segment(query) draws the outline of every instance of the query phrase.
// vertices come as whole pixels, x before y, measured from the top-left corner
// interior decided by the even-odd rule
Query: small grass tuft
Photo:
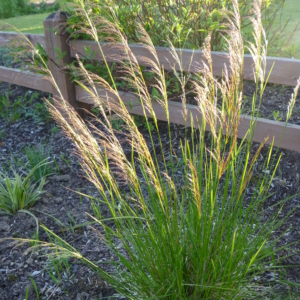
[[[46,161],[42,161],[42,162],[34,167],[25,178],[16,173],[15,174],[14,178],[10,178],[3,173],[0,173],[0,213],[5,213],[14,215],[21,211],[26,210],[33,206],[35,202],[39,199],[42,194],[44,193],[43,188],[45,184],[45,178],[41,178],[39,183],[32,183],[32,178],[35,171],[46,163]]]
[[[33,173],[33,177],[37,182],[41,180],[41,179],[50,175],[53,173],[53,167],[50,163],[46,164],[42,164],[40,163],[46,160],[49,160],[51,151],[51,142],[49,147],[46,144],[40,143],[35,146],[30,146],[24,149],[27,157],[29,161],[30,168],[32,169],[36,166],[38,166]]]

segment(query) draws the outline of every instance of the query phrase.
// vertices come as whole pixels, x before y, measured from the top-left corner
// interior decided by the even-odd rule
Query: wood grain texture
[[[22,86],[32,89],[50,93],[54,92],[53,91],[52,83],[43,76],[26,71],[22,71],[17,69],[8,68],[4,67],[0,67],[0,81],[2,81]]]
[[[66,31],[66,24],[67,18],[66,14],[62,13],[52,13],[43,21],[44,27],[46,46],[46,48],[49,59],[49,68],[64,99],[66,101],[75,108],[77,104],[76,100],[75,91],[75,84],[71,82],[70,78],[71,76],[69,72],[63,68],[67,65],[71,64],[73,59],[70,55],[70,47],[68,43],[69,35]],[[59,92],[55,90],[53,95],[56,99],[60,98]],[[60,53],[64,53],[64,57],[58,57],[57,48],[60,49]]]
[[[269,81],[271,83],[281,84],[295,86],[300,75],[300,60],[287,58],[267,57],[267,63],[266,72],[268,75],[274,63],[274,67],[270,76]],[[202,51],[198,50],[196,51],[185,49],[181,50],[177,49],[176,52],[181,60],[185,71],[197,72],[201,67],[201,63],[204,58]],[[90,47],[92,51],[96,52],[94,59],[97,60],[103,60],[102,56],[97,44],[95,42],[76,40],[71,42],[71,54],[74,58],[77,54],[81,58],[85,52],[84,47]],[[176,71],[180,69],[174,58],[170,52],[170,48],[164,47],[156,47],[157,56],[158,56],[160,64],[167,70],[171,70],[175,67]],[[229,57],[228,53],[218,52],[212,52],[213,67],[214,75],[217,76],[221,76],[225,65],[229,68]],[[144,61],[143,56],[153,60],[155,58],[151,52],[142,45],[130,45],[131,50],[136,56],[141,66],[147,66],[147,63]],[[114,61],[117,56],[124,54],[121,47],[117,47],[106,44],[102,44],[103,52],[108,61]],[[244,79],[250,80],[254,80],[253,71],[253,60],[251,55],[245,54],[244,59]]]
[[[21,36],[20,35],[19,33],[11,32],[4,32],[0,31],[0,47],[6,46],[9,42],[9,41],[17,38]],[[35,47],[37,43],[37,42],[43,46],[45,47],[46,46],[45,41],[45,36],[42,34],[24,34]]]
[[[267,144],[271,144],[274,137],[274,145],[279,146],[280,139],[285,127],[285,123],[261,118],[258,118],[254,135],[253,141],[260,143],[263,142],[266,137],[269,137]],[[287,126],[279,147],[286,149],[293,150],[300,152],[300,125],[287,124]],[[128,110],[131,114],[142,115],[143,117],[143,111],[138,99],[135,95],[125,92],[118,92],[123,102],[127,104]],[[168,107],[169,105],[170,122],[181,125],[185,125],[182,108],[182,104],[178,102],[169,101]],[[187,105],[188,115],[187,122],[187,126],[191,126],[191,115],[194,120],[198,120],[199,124],[201,124],[202,116],[196,105]],[[247,132],[249,128],[251,120],[250,116],[241,115],[238,133],[238,138],[243,138]],[[76,86],[77,101],[93,105],[94,103],[87,92],[80,87]],[[166,113],[158,102],[152,104],[153,105],[156,116],[158,120],[167,121]],[[102,97],[106,98],[107,96],[112,97],[112,95],[107,93],[107,91],[103,90],[98,92]],[[147,117],[151,117],[149,113]],[[129,103],[131,104],[129,108]]]

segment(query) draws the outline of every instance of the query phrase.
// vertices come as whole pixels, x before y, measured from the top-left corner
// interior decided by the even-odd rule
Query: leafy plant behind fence
[[[222,51],[226,50],[226,43],[222,37],[224,33],[226,18],[223,13],[224,9],[233,11],[233,6],[230,0],[219,1],[205,0],[184,0],[180,1],[166,0],[161,1],[147,0],[94,0],[92,1],[85,1],[87,10],[91,8],[91,12],[100,16],[104,16],[114,22],[118,22],[120,30],[126,36],[130,43],[134,43],[139,42],[139,36],[137,24],[141,23],[151,38],[155,46],[168,46],[170,40],[175,47],[183,48],[198,49],[202,46],[209,33],[211,36],[211,47],[213,51]],[[286,23],[281,21],[275,26],[275,19],[282,14],[285,0],[264,0],[262,3],[262,20],[266,30],[267,37],[269,41],[269,51],[272,55],[281,56],[284,48],[289,46],[296,31],[287,36],[284,30]],[[253,0],[238,0],[241,19],[241,31],[245,39],[253,42],[251,17],[256,16],[252,7]],[[73,32],[80,27],[80,22],[85,22],[85,18],[81,19],[68,5],[66,8],[71,15],[68,21],[70,31]],[[76,33],[82,38],[89,38],[89,35],[79,31]],[[113,7],[115,14],[112,15],[108,8]],[[102,37],[103,30],[99,30],[99,36]],[[78,3],[82,0],[72,0]]]

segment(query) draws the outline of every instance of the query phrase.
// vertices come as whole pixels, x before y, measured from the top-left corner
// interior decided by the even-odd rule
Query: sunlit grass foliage
[[[153,54],[154,60],[143,58],[157,79],[154,86],[158,92],[156,99],[166,113],[169,142],[162,141],[158,122],[153,107],[153,102],[136,57],[131,51],[126,38],[116,22],[112,22],[115,12],[108,7],[112,18],[108,19],[85,9],[89,2],[80,2],[75,8],[83,23],[78,23],[80,32],[88,35],[97,42],[99,51],[103,54],[98,35],[98,29],[114,47],[118,47],[123,56],[119,56],[120,73],[130,86],[130,90],[140,98],[142,109],[152,117],[155,129],[148,132],[150,145],[141,133],[118,93],[108,62],[104,59],[110,79],[110,83],[96,74],[87,71],[79,60],[78,73],[83,80],[79,83],[88,93],[99,113],[98,126],[84,122],[62,97],[54,101],[55,105],[48,103],[49,110],[66,135],[72,140],[86,176],[99,192],[98,199],[89,195],[94,214],[90,217],[104,229],[103,239],[117,259],[110,262],[114,267],[114,271],[108,273],[102,269],[100,264],[90,261],[72,246],[44,227],[47,232],[53,235],[58,243],[54,244],[40,243],[56,256],[77,258],[86,264],[121,294],[131,299],[249,299],[259,293],[261,297],[266,291],[267,287],[254,285],[253,277],[281,266],[278,244],[279,237],[272,234],[288,216],[278,219],[278,213],[286,199],[273,207],[274,214],[266,219],[264,203],[269,196],[268,191],[281,155],[272,155],[273,146],[269,150],[262,168],[271,170],[261,174],[252,189],[252,194],[247,194],[256,161],[264,144],[254,153],[251,149],[252,138],[255,128],[257,111],[253,110],[249,131],[242,141],[238,141],[237,136],[242,99],[244,43],[241,32],[241,22],[237,1],[233,0],[234,13],[224,12],[226,20],[227,48],[230,55],[230,66],[219,80],[213,77],[210,41],[210,35],[206,38],[203,48],[205,59],[199,66],[199,72],[194,74],[192,83],[196,101],[203,120],[193,120],[191,132],[187,129],[179,151],[172,146],[171,118],[169,114],[165,76],[156,54],[155,48],[143,26],[139,25],[137,33],[139,40]],[[253,104],[260,101],[266,85],[265,76],[266,42],[261,20],[261,1],[257,0],[252,7],[256,18],[252,18],[254,43],[247,45],[253,56],[256,87],[253,96]],[[128,159],[107,112],[114,113],[122,122],[126,141],[132,147],[132,155]],[[174,72],[182,86],[183,115],[186,121],[190,117],[186,108],[185,90],[187,79],[182,72]],[[299,87],[300,80],[289,105],[288,117],[294,104]],[[171,51],[182,70],[180,54],[171,46]],[[110,216],[102,216],[102,206],[109,208]],[[179,160],[182,167],[180,174],[173,169]],[[107,97],[99,96],[102,89],[107,90]],[[48,70],[50,80],[54,79]]]

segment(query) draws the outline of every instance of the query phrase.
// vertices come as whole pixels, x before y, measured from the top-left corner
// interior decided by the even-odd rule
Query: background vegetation
[[[0,19],[4,19],[19,16],[32,14],[43,13],[41,12],[51,11],[59,9],[59,1],[55,0],[54,5],[50,7],[47,5],[46,1],[42,0],[43,1],[39,1],[39,6],[38,6],[30,0],[1,0],[0,5]]]
[[[216,51],[227,49],[221,37],[224,33],[224,16],[221,10],[225,8],[232,11],[232,6],[231,1],[227,0],[222,1],[190,0],[179,1],[165,0],[164,1],[142,0],[133,1],[127,0],[94,0],[88,3],[93,4],[92,9],[92,13],[104,16],[118,23],[122,31],[127,37],[130,42],[138,42],[137,22],[141,22],[150,36],[155,46],[167,46],[170,42],[176,47],[181,47],[195,49],[202,47],[203,43],[209,32],[211,33],[212,49]],[[294,35],[294,31],[298,23],[298,19],[289,26],[289,32],[286,31],[286,25],[288,21],[289,14],[285,12],[285,7],[292,7],[293,3],[289,0],[264,0],[262,3],[262,21],[264,25],[269,43],[269,54],[279,56],[284,55],[286,51],[289,47]],[[241,17],[241,27],[244,38],[253,42],[251,17],[253,17],[252,0],[238,0]],[[75,29],[79,21],[77,16],[71,12],[69,13],[74,16],[69,19],[69,24]],[[111,14],[111,8],[114,8],[115,14]],[[87,38],[83,34],[79,34],[83,38]],[[73,0],[77,2],[80,0]]]

